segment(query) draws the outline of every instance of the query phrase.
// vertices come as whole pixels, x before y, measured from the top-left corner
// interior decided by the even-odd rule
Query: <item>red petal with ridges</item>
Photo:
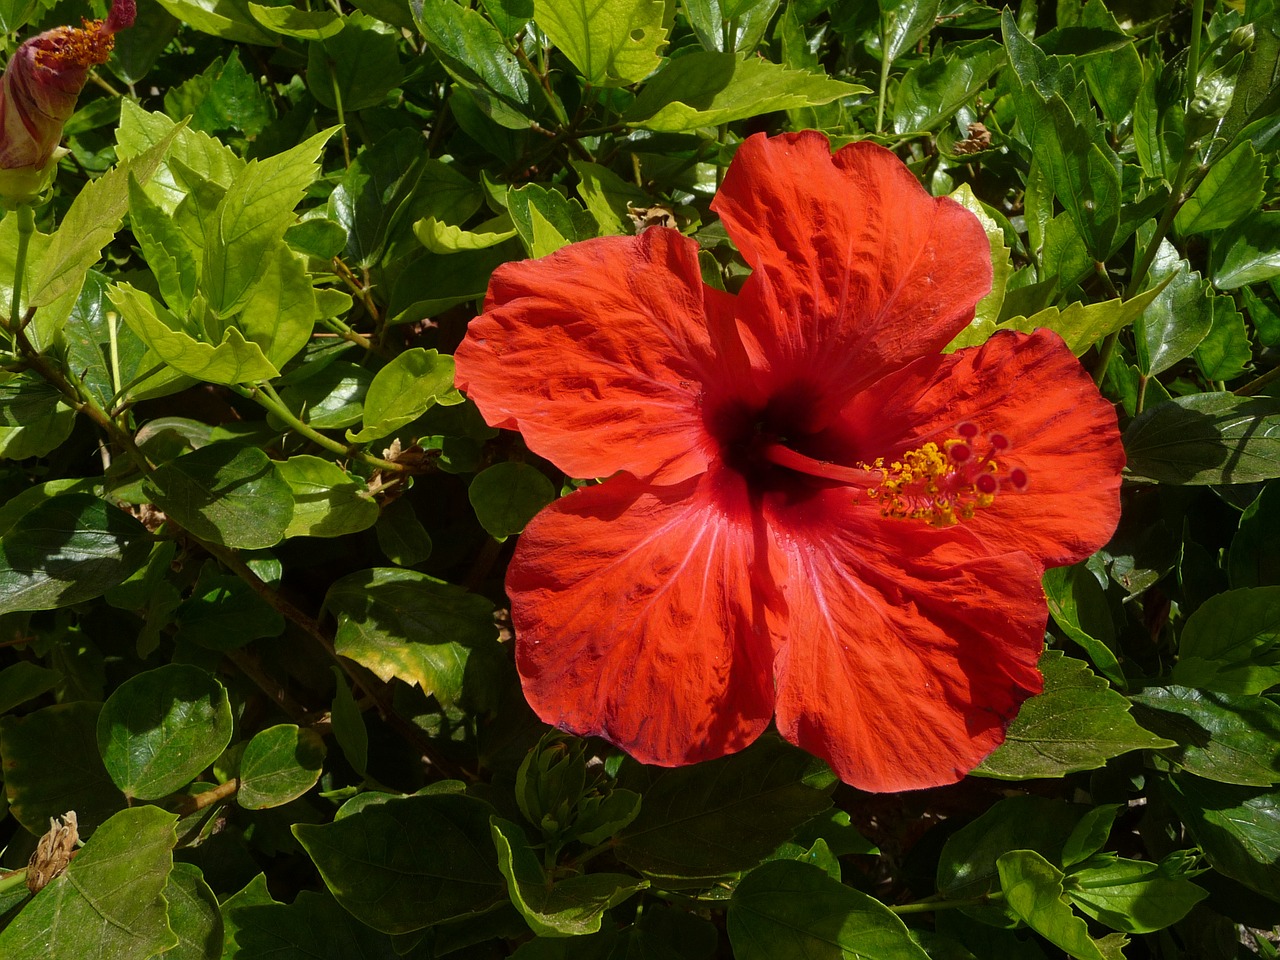
[[[957,436],[956,427],[963,422],[974,423],[983,434],[1001,433],[1011,442],[1007,453],[997,459],[1004,472],[1021,467],[1029,477],[1025,491],[1003,487],[992,504],[963,523],[995,552],[1024,551],[1048,567],[1080,562],[1107,543],[1119,522],[1121,473],[1126,459],[1114,409],[1100,394],[1078,361],[1056,334],[1044,329],[1033,334],[997,333],[984,345],[945,356],[922,359],[878,381],[848,404],[842,413],[844,427],[826,440],[868,461],[880,455],[890,459],[929,440],[940,442]]]
[[[740,480],[724,471],[667,487],[655,487],[622,474],[601,485],[581,489],[538,514],[521,537],[506,580],[517,641],[517,663],[528,702],[544,721],[580,735],[600,735],[646,764],[681,765],[718,757],[745,748],[768,726],[773,710],[771,651],[763,606],[770,593],[767,584],[752,583],[756,552],[765,538]]]
[[[697,261],[697,243],[672,230],[653,227],[637,237],[608,237],[572,244],[547,257],[502,265],[492,276],[484,314],[474,319],[456,355],[457,384],[475,401],[490,425],[520,430],[530,448],[575,477],[600,477],[624,470],[662,482],[677,482],[704,471],[714,453],[701,420],[699,400],[703,379],[719,374],[720,362],[712,360],[711,332],[717,317],[707,318],[708,302]],[[719,314],[723,298],[715,298],[710,311]]]
[[[912,359],[940,350],[972,319],[974,307],[992,284],[989,245],[980,221],[953,200],[931,197],[891,152],[868,142],[853,143],[832,156],[826,136],[809,131],[770,138],[754,135],[740,146],[712,206],[754,272],[740,293],[745,324],[758,339],[758,350],[784,378],[802,375],[819,378],[818,388],[840,403],[867,380]]]
[[[1024,554],[986,555],[982,544],[959,528],[942,529],[883,519],[834,492],[828,493],[827,523],[813,523],[784,512],[776,518],[786,589],[786,634],[776,657],[778,730],[790,741],[826,760],[843,781],[865,790],[889,792],[937,786],[958,781],[1004,740],[1004,728],[1024,700],[1043,689],[1037,666],[1046,618],[1038,565]]]

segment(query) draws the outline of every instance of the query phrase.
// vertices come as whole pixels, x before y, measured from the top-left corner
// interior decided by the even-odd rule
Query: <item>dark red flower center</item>
[[[954,436],[929,441],[887,457],[841,463],[817,457],[803,451],[830,448],[822,434],[796,430],[793,424],[811,422],[803,405],[785,395],[755,410],[743,404],[729,406],[710,419],[709,425],[720,444],[725,465],[741,474],[755,493],[780,492],[794,498],[835,485],[851,487],[852,496],[877,502],[884,517],[925,521],[943,528],[972,518],[977,509],[991,506],[1000,490],[1025,491],[1030,480],[1024,467],[1008,467],[1009,439],[999,432],[984,433],[976,423],[964,421],[954,427]]]

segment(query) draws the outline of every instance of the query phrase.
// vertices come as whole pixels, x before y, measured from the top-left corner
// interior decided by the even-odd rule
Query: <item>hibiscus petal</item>
[[[699,405],[702,380],[714,373],[712,333],[725,306],[718,297],[709,307],[697,260],[697,243],[673,230],[654,227],[635,237],[606,237],[570,245],[545,258],[505,264],[492,275],[484,314],[472,320],[465,339],[456,352],[457,384],[475,401],[490,425],[520,430],[530,448],[575,477],[599,477],[623,470],[665,482],[677,482],[704,471],[715,451],[702,423]]]
[[[864,790],[890,792],[942,785],[958,781],[1003,741],[1005,726],[1025,699],[1043,689],[1036,663],[1042,648],[1046,616],[1037,563],[1023,554],[985,555],[983,545],[958,527],[942,530],[883,519],[851,504],[840,490],[827,493],[826,522],[775,516],[786,587],[786,634],[776,657],[778,730],[789,740],[826,760],[844,781]]]
[[[718,757],[747,747],[768,725],[773,707],[771,651],[763,606],[770,593],[766,585],[752,583],[753,557],[763,533],[748,504],[744,485],[729,473],[722,471],[673,486],[653,487],[622,473],[602,485],[580,489],[539,514],[522,535],[506,579],[517,643],[517,662],[527,700],[544,721],[580,735],[601,735],[646,764],[677,765]]]
[[[1075,357],[1056,334],[1041,329],[1031,335],[999,333],[982,346],[916,362],[879,380],[847,405],[825,443],[867,462],[881,456],[891,459],[926,442],[956,438],[958,425],[968,422],[980,429],[979,443],[992,432],[1008,439],[1010,448],[997,461],[1005,472],[1021,467],[1028,481],[1022,492],[1004,484],[990,508],[981,509],[965,524],[996,552],[1025,551],[1049,567],[1079,562],[1107,543],[1119,522],[1121,473],[1126,459],[1113,407],[1100,394]]]
[[[827,138],[813,131],[770,138],[754,135],[740,146],[712,206],[754,272],[740,293],[744,323],[755,338],[754,348],[784,377],[820,378],[823,391],[840,403],[868,380],[913,358],[939,351],[971,320],[976,303],[989,290],[992,276],[988,241],[979,220],[949,198],[931,198],[897,157],[869,141],[850,144],[832,156]]]

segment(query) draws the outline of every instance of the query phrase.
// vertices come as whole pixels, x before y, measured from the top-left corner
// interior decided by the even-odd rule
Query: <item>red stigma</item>
[[[957,427],[957,432],[961,438],[968,440],[976,439],[980,431],[977,424],[970,422],[962,422]]]

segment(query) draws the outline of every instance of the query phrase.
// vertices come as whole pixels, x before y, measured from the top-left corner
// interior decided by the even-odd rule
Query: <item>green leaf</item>
[[[1262,202],[1264,175],[1262,164],[1251,144],[1245,142],[1214,164],[1179,211],[1174,221],[1175,228],[1182,235],[1205,233],[1230,226],[1258,208]]]
[[[1090,92],[1101,108],[1104,118],[1115,127],[1119,127],[1133,111],[1143,77],[1142,61],[1135,49],[1135,44],[1125,37],[1121,45],[1108,50],[1102,55],[1088,57],[1084,63],[1084,72]],[[1101,28],[1114,36],[1123,32],[1102,0],[1089,0],[1082,12],[1082,26]]]
[[[556,499],[556,489],[549,479],[533,465],[515,462],[504,462],[489,467],[476,476],[468,490],[469,499],[482,526],[495,540],[502,541],[511,535],[521,533],[527,524],[537,513]]]
[[[1229,229],[1215,242],[1213,249],[1213,283],[1220,290],[1230,290],[1280,276],[1280,248],[1275,239],[1280,230],[1280,211],[1266,211],[1257,214]]]
[[[1259,696],[1233,696],[1177,686],[1148,687],[1131,698],[1145,727],[1173,740],[1177,747],[1163,752],[1183,769],[1202,778],[1241,785],[1266,786],[1280,782],[1280,707]]]
[[[356,572],[334,582],[325,598],[324,606],[337,620],[335,644],[338,654],[359,662],[385,681],[395,677],[421,686],[423,692],[451,704],[476,684],[466,680],[487,660],[498,655],[492,604],[485,598],[431,577],[408,570],[383,568]]]
[[[775,737],[766,736],[738,754],[686,768],[658,772],[645,790],[623,777],[621,784],[643,794],[641,813],[617,838],[616,857],[642,873],[659,877],[715,877],[757,866],[805,821],[831,806],[827,792],[812,785],[813,778],[823,776],[826,768],[815,759]]]
[[[224,40],[272,46],[277,42],[274,36],[260,27],[249,12],[247,0],[159,0],[160,5],[175,18],[200,31]]]
[[[223,955],[224,927],[217,898],[204,879],[199,868],[190,863],[175,862],[164,889],[164,898],[167,902],[169,924],[179,942],[164,954],[165,960],[205,960]]]
[[[250,161],[237,175],[218,205],[213,226],[213,233],[204,249],[201,271],[201,290],[207,296],[210,309],[220,317],[228,317],[244,306],[251,288],[265,267],[269,254],[282,239],[286,229],[295,219],[294,209],[319,172],[318,157],[336,127],[317,134],[286,152],[263,159]]]
[[[373,376],[368,370],[347,361],[337,360],[324,366],[320,371],[290,384],[280,390],[280,396],[288,409],[305,423],[317,429],[334,429],[350,426],[362,420],[364,399]],[[269,416],[268,422],[276,429],[286,429],[284,422]]]
[[[1261,492],[1241,515],[1237,531],[1231,542],[1227,565],[1230,584],[1234,587],[1252,587],[1280,583],[1280,541],[1274,533],[1280,520],[1280,484],[1271,483],[1264,486]]]
[[[1139,369],[1148,377],[1160,373],[1191,354],[1208,333],[1213,323],[1213,311],[1199,273],[1191,270],[1188,261],[1179,258],[1176,250],[1168,240],[1162,240],[1149,275],[1153,278],[1152,287],[1164,282],[1163,288],[1147,309],[1136,318],[1134,326]]]
[[[558,191],[531,184],[509,190],[507,200],[508,211],[526,249],[531,257],[541,257],[553,252],[568,243],[596,236],[596,221],[577,202],[567,198]]]
[[[1214,381],[1227,381],[1239,376],[1252,361],[1253,353],[1243,315],[1236,309],[1234,300],[1227,296],[1214,296],[1210,298],[1212,312],[1212,324],[1209,332],[1194,352],[1194,357],[1206,379]]]
[[[498,31],[482,14],[452,0],[410,0],[409,7],[416,24],[443,67],[471,93],[478,106],[497,123],[512,129],[526,129],[536,115],[526,74]]]
[[[104,703],[97,722],[97,743],[109,776],[130,801],[159,799],[186,786],[219,756],[231,740],[233,721],[226,691],[216,679],[197,667],[174,663],[135,675],[120,685]]]
[[[551,41],[578,69],[587,82],[594,86],[623,86],[641,81],[656,69],[661,61],[658,52],[666,42],[670,21],[666,0],[619,0],[590,7],[578,0],[534,0],[534,19]]]
[[[736,52],[742,55],[749,54],[760,42],[779,4],[779,0],[687,0],[682,5],[690,25],[704,49],[717,52]]]
[[[90,956],[104,960],[144,960],[176,946],[179,941],[169,926],[164,891],[172,866],[176,816],[149,805],[121,811],[101,826],[71,862],[65,873],[48,884],[0,934],[0,955],[13,958],[40,957],[49,960],[81,960]]]
[[[1066,893],[1072,903],[1083,912],[1112,928],[1127,933],[1147,933],[1167,927],[1180,920],[1209,893],[1184,878],[1165,876],[1156,863],[1117,858],[1097,867],[1089,867],[1071,872],[1066,884]]]
[[[1174,774],[1161,791],[1202,849],[1210,863],[1217,871],[1274,901],[1280,902],[1280,790],[1219,784],[1187,774]]]
[[[621,903],[648,886],[648,882],[625,874],[596,873],[571,876],[555,882],[544,872],[539,857],[518,825],[495,816],[490,821],[493,843],[497,851],[499,868],[506,881],[510,898],[536,935],[553,937],[580,936],[599,931],[604,911]]]
[[[128,208],[129,182],[132,177],[145,184],[155,171],[176,135],[176,127],[158,142],[136,156],[122,161],[110,171],[85,186],[75,197],[37,266],[36,278],[30,287],[28,304],[39,307],[47,306],[70,294],[73,300],[91,266],[98,261],[102,249],[115,235]],[[43,335],[38,338],[41,344],[49,342],[50,337]]]
[[[516,231],[508,214],[487,221],[471,231],[439,221],[434,217],[427,217],[414,223],[414,234],[431,253],[446,254],[467,250],[476,250],[489,248],[515,236]]]
[[[783,67],[758,58],[743,60],[732,54],[697,51],[672,60],[647,83],[623,118],[628,124],[656,131],[679,132],[720,125],[770,112],[824,104],[843,97],[870,92],[869,88]]]
[[[301,455],[276,463],[276,469],[292,490],[294,499],[292,518],[284,534],[286,538],[298,536],[337,537],[367,529],[377,522],[379,515],[378,505],[368,494],[368,486],[331,462],[317,457]]]
[[[1003,891],[1009,908],[1039,934],[1077,960],[1120,960],[1124,938],[1099,942],[1089,938],[1086,922],[1075,914],[1065,902],[1062,873],[1037,853],[1030,850],[1016,850],[1002,855],[997,862]]]
[[[310,341],[315,321],[319,315],[311,280],[303,260],[281,241],[263,253],[263,270],[251,288],[241,313],[234,319],[235,327],[249,342],[258,346],[270,365],[280,370]]]
[[[447,405],[461,403],[463,398],[453,387],[454,361],[452,356],[439,354],[435,349],[412,348],[399,354],[376,373],[364,399],[363,428],[357,433],[347,432],[348,439],[354,443],[364,443],[385,436],[414,421],[436,403]]]
[[[265,883],[262,888],[266,902],[223,903],[228,925],[236,926],[236,950],[223,954],[228,959],[269,958],[276,960],[396,960],[402,955],[396,949],[396,938],[366,926],[341,907],[328,892],[301,891],[292,904],[275,903],[265,893]],[[412,952],[410,958],[422,958],[421,952]]]
[[[368,733],[363,716],[348,685],[348,679],[340,667],[334,665],[332,669],[335,679],[335,693],[331,707],[331,717],[333,733],[347,761],[359,775],[365,776],[368,759]]]
[[[1280,400],[1267,397],[1239,397],[1229,393],[1213,392],[1175,398],[1145,411],[1132,422],[1123,434],[1130,474],[1163,483],[1184,484],[1228,484],[1256,482],[1280,476]]]
[[[1077,357],[1083,355],[1099,340],[1134,323],[1164,288],[1163,284],[1125,301],[1118,299],[1089,304],[1075,302],[1064,308],[1049,306],[1027,317],[1015,317],[997,324],[995,329],[1012,329],[1028,333],[1040,328],[1047,328],[1059,334]]]
[[[263,809],[282,805],[300,797],[313,787],[319,779],[327,752],[322,738],[313,730],[300,728],[293,724],[280,724],[259,732],[245,746],[240,763],[239,789],[236,796],[239,805],[247,809]]]
[[[928,956],[913,940],[904,923],[881,902],[829,877],[820,869],[798,861],[780,860],[766,863],[752,871],[737,884],[727,914],[727,929],[736,959],[743,960],[799,960],[803,958],[844,958],[848,960],[925,960]]]
[[[1157,749],[1172,743],[1145,730],[1131,718],[1126,698],[1112,690],[1105,680],[1092,673],[1084,662],[1063,656],[1060,651],[1046,651],[1039,664],[1045,676],[1045,692],[1025,702],[1006,732],[1005,742],[979,765],[975,774],[1013,780],[1062,776],[1072,772],[1100,768],[1109,758],[1138,749]]]
[[[1264,586],[1251,589],[1238,589],[1210,597],[1190,617],[1183,628],[1178,647],[1179,658],[1171,677],[1175,683],[1236,695],[1259,694],[1280,683],[1280,586]]]
[[[223,900],[220,905],[220,912],[223,922],[224,940],[222,956],[230,960],[237,957],[240,910],[252,906],[278,905],[268,891],[265,874],[259,873],[242,889]],[[325,897],[329,902],[330,913],[350,918],[347,914],[333,904],[331,898]],[[306,896],[305,892],[299,895],[299,900]],[[348,920],[354,924],[355,920]]]
[[[293,833],[315,863],[327,887],[342,906],[364,924],[387,933],[405,933],[483,910],[505,899],[507,889],[492,845],[489,822],[493,809],[484,802],[459,794],[440,794],[388,799],[325,825],[294,824]]]
[[[570,160],[571,165],[578,178],[576,190],[599,227],[599,235],[617,235],[631,232],[631,216],[633,208],[649,206],[652,201],[647,194],[633,183],[626,181],[609,169],[599,164],[577,160]]]
[[[239,51],[234,48],[224,62],[222,57],[215,58],[203,72],[168,90],[164,97],[166,111],[173,117],[187,117],[191,128],[212,134],[237,130],[251,137],[260,134],[275,117],[274,106],[255,78],[251,76],[240,61]]]
[[[126,283],[117,283],[110,288],[108,295],[129,326],[158,357],[179,373],[212,383],[235,384],[276,378],[280,372],[267,359],[257,344],[247,340],[238,328],[228,326],[220,343],[215,346],[198,340],[182,329],[182,321],[144,292]]]
[[[914,46],[931,31],[937,18],[940,4],[937,0],[879,0],[880,20],[881,57],[892,63],[905,51]]]
[[[918,131],[932,131],[975,98],[1006,59],[1004,48],[992,40],[981,40],[937,52],[931,60],[910,69],[900,82],[893,103],[893,128],[900,134]]]
[[[122,158],[133,158],[166,141],[171,141],[166,157],[144,188],[150,198],[170,215],[196,186],[190,179],[210,181],[224,189],[230,185],[246,164],[232,150],[207,134],[177,124],[162,113],[148,113],[126,98],[121,104],[120,126],[117,130],[117,153]]]
[[[176,619],[179,639],[214,650],[227,651],[239,648],[256,639],[281,635],[285,626],[284,617],[237,576],[216,573],[217,566],[206,565],[189,598],[177,610]]]
[[[1035,796],[1021,795],[1001,800],[946,840],[939,862],[936,880],[939,892],[949,899],[973,899],[987,896],[999,889],[998,858],[1011,850],[1033,850],[1056,862],[1061,862],[1068,848],[1077,843],[1078,832],[1093,808]],[[1012,926],[1011,922],[998,903],[964,909],[966,913],[994,926]]]
[[[135,518],[88,493],[68,493],[45,500],[13,523],[0,539],[0,613],[55,609],[98,597],[145,564],[150,551],[149,534]]]
[[[43,708],[24,715],[0,717],[0,753],[3,757],[5,784],[9,813],[32,834],[39,837],[48,829],[49,820],[72,810],[77,812],[81,836],[88,836],[106,819],[125,805],[125,800],[109,778],[97,748],[96,729],[101,704],[78,701]]]
[[[1123,687],[1126,680],[1114,653],[1115,631],[1103,586],[1085,563],[1053,568],[1046,571],[1042,580],[1051,617],[1069,638],[1084,649],[1093,663],[1107,679]]]
[[[429,559],[433,549],[433,542],[429,534],[418,518],[412,504],[402,497],[384,506],[375,529],[379,547],[388,560],[400,567],[413,567]]]
[[[306,40],[321,40],[333,36],[342,31],[345,24],[344,19],[334,12],[326,10],[314,11],[301,10],[292,6],[266,6],[249,1],[248,8],[254,20],[274,33]]]
[[[307,85],[319,103],[334,110],[340,105],[344,111],[358,111],[379,105],[404,79],[398,53],[399,30],[381,21],[358,11],[343,18],[341,33],[308,44]]]
[[[170,215],[151,199],[137,179],[132,176],[129,181],[129,205],[131,229],[167,305],[180,315],[186,314],[196,290],[198,268],[192,249]]]
[[[199,537],[225,546],[249,549],[270,547],[282,539],[293,516],[293,492],[264,452],[255,448],[223,444],[212,444],[159,466],[145,481],[144,490],[150,499],[183,527]]]
[[[0,670],[0,716],[10,712],[13,708],[29,701],[55,688],[60,680],[57,671],[45,668],[29,661],[20,661]]]

